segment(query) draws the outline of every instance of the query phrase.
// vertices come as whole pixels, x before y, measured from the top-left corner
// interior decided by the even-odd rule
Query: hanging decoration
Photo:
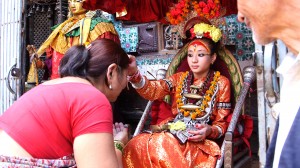
[[[53,14],[53,12],[52,10],[54,5],[56,5],[56,0],[29,0],[29,2],[28,3],[30,7],[29,7],[28,11],[29,11],[27,15],[29,17],[33,16],[36,13],[43,13],[47,12],[47,18],[51,18]]]

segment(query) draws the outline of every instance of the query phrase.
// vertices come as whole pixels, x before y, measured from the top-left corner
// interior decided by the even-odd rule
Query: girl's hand
[[[190,136],[188,140],[192,141],[193,142],[199,142],[205,140],[207,136],[209,136],[211,133],[211,126],[206,124],[196,124],[195,127],[199,130],[194,131],[190,131],[188,132],[195,135],[191,137]]]

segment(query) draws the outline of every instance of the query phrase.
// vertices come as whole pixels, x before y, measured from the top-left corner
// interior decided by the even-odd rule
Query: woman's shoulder
[[[103,96],[103,94],[96,88],[93,85],[85,83],[77,82],[64,82],[66,83],[61,83],[57,84],[49,85],[48,86],[52,86],[52,89],[55,90],[59,90],[65,93],[74,93],[74,97],[75,95],[76,94],[85,95],[89,95],[89,97],[93,95],[96,96]],[[46,86],[48,85],[44,85]]]
[[[59,94],[73,94],[76,98],[76,95],[80,95],[79,97],[83,96],[84,95],[90,95],[87,97],[91,97],[92,95],[100,97],[104,96],[103,95],[100,91],[93,86],[90,82],[84,79],[76,77],[63,77],[65,78],[61,78],[50,80],[40,85],[39,86],[39,90],[43,92],[49,92]]]
[[[53,80],[49,80],[43,83],[42,85],[53,85],[57,84],[72,83],[78,83],[87,84],[91,85],[91,83],[87,80],[83,78],[70,76],[67,76],[67,77],[52,79]]]
[[[41,84],[33,88],[27,92],[25,93],[33,93],[31,94],[37,93],[41,95],[46,94],[54,94],[59,95],[73,93],[73,94],[71,95],[76,96],[76,94],[83,94],[87,92],[91,92],[91,93],[95,92],[95,93],[99,92],[96,88],[91,85],[82,83],[74,82],[66,82],[66,83],[48,84]]]
[[[73,107],[91,109],[102,107],[106,107],[109,108],[110,106],[109,100],[107,98],[103,93],[93,86],[89,84],[76,82],[65,82],[67,83],[63,83],[47,85],[40,86],[40,89],[36,90],[34,95],[39,95],[43,97],[47,97],[49,99],[53,99],[48,102],[53,102],[57,104],[62,104],[66,103],[68,107]]]

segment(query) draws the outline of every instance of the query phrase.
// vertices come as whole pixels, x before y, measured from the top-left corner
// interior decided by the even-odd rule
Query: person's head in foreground
[[[295,19],[300,17],[300,1],[296,0],[284,0],[280,1],[276,0],[250,0],[252,1],[244,0],[238,0],[238,18],[240,22],[243,22],[252,30],[254,42],[263,45],[270,43],[277,39],[282,40],[285,44],[294,54],[298,54],[300,46],[300,34],[298,33],[300,28],[300,23],[297,21]]]
[[[110,102],[114,102],[117,98],[121,92],[127,85],[127,68],[129,63],[129,59],[125,51],[117,44],[111,40],[105,39],[100,39],[91,43],[87,48],[87,49],[83,46],[75,46],[69,49],[61,61],[59,70],[61,78],[71,76],[80,77],[89,81],[99,90],[106,95]]]

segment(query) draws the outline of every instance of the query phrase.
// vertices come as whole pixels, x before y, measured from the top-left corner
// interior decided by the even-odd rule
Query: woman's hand
[[[136,57],[132,55],[128,55],[129,59],[130,59],[130,63],[128,67],[128,75],[131,76],[135,74],[138,70],[136,62]]]
[[[128,137],[128,126],[126,123],[125,125],[122,123],[116,123],[114,124],[113,125],[113,130],[114,140],[120,141],[124,144],[127,144],[129,138]]]
[[[199,142],[205,140],[207,136],[209,136],[211,133],[211,126],[206,124],[197,124],[194,126],[198,129],[195,131],[190,131],[188,132],[195,135],[191,137],[190,136],[188,140],[195,142]]]

